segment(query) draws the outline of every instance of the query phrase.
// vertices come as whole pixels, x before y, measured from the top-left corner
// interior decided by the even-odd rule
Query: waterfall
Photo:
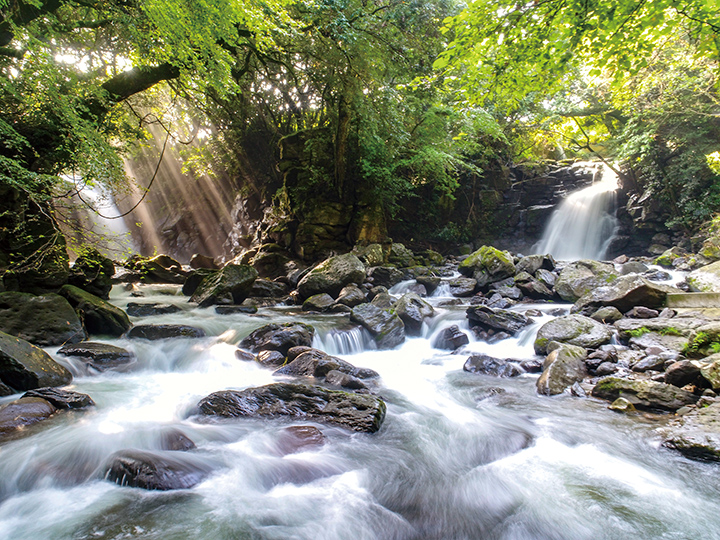
[[[617,229],[619,223],[614,215],[614,201],[618,177],[605,163],[596,175],[601,178],[590,186],[569,195],[554,212],[540,241],[534,247],[534,252],[542,254],[551,254],[558,260],[572,260],[589,259],[602,260]]]

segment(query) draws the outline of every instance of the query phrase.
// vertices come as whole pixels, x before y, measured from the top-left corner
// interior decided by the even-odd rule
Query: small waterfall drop
[[[554,212],[541,240],[534,247],[535,252],[541,254],[551,254],[558,260],[604,259],[608,247],[617,230],[618,222],[614,214],[614,197],[618,186],[616,173],[605,163],[597,174],[600,178],[590,186],[569,195]]]

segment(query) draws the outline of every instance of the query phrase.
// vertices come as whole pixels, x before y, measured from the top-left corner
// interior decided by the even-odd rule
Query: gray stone
[[[428,303],[420,298],[417,294],[411,293],[405,293],[397,302],[394,307],[396,313],[404,323],[405,329],[407,335],[420,336],[424,320],[434,315],[434,308]]]
[[[218,271],[204,277],[191,297],[190,301],[195,302],[201,307],[206,307],[217,304],[241,304],[249,295],[258,274],[254,267],[247,265],[237,265],[231,264]]]
[[[45,400],[52,404],[57,409],[77,409],[95,406],[95,404],[91,397],[85,394],[68,390],[50,387],[45,387],[27,391],[21,398],[40,398]]]
[[[562,299],[571,302],[575,302],[584,295],[596,288],[605,285],[616,278],[617,274],[613,265],[589,260],[584,260],[571,263],[564,267],[555,283],[555,290]]]
[[[468,319],[471,327],[478,326],[488,329],[498,330],[514,334],[526,326],[534,322],[524,315],[516,312],[500,309],[495,309],[482,305],[477,306],[470,306],[466,311],[466,315]]]
[[[365,280],[366,274],[365,267],[355,255],[346,254],[327,259],[304,276],[298,284],[298,290],[302,297],[306,298],[324,292],[336,297],[345,286],[351,283],[361,284]]]
[[[401,271],[394,267],[386,266],[380,266],[369,269],[369,277],[372,278],[372,283],[377,286],[383,286],[387,288],[390,288],[405,279],[405,274]]]
[[[448,282],[450,289],[451,295],[459,298],[472,296],[474,294],[477,284],[477,280],[470,278],[456,278]]]
[[[379,349],[388,349],[393,348],[405,341],[405,333],[404,324],[400,318],[395,314],[371,304],[365,303],[357,306],[353,309],[350,317],[352,321],[359,323],[371,333]]]
[[[591,316],[592,319],[605,324],[611,324],[618,320],[622,319],[623,317],[622,313],[616,308],[612,306],[607,306],[599,309],[594,313]]]
[[[494,358],[484,354],[474,354],[467,359],[462,369],[467,372],[489,375],[499,377],[513,377],[521,375],[524,371],[518,364],[505,360]]]
[[[347,306],[351,308],[366,302],[366,294],[355,284],[349,284],[342,289],[337,299],[337,303]]]
[[[673,385],[647,380],[633,380],[609,377],[599,380],[597,385],[593,388],[592,395],[605,400],[613,401],[622,396],[639,409],[651,409],[675,411],[684,406],[695,403],[698,397]]]
[[[130,302],[127,306],[127,314],[131,316],[140,317],[177,313],[183,310],[177,305],[166,303],[140,303]]]
[[[692,291],[701,292],[720,292],[720,260],[692,271],[687,275],[686,280]]]
[[[289,291],[288,285],[284,283],[263,278],[257,278],[253,283],[248,295],[249,297],[264,298],[282,298],[288,295]]]
[[[309,311],[324,312],[329,310],[334,305],[335,301],[332,296],[326,293],[322,293],[311,296],[302,303],[302,311]]]
[[[258,363],[265,367],[273,369],[277,369],[285,364],[286,360],[285,356],[281,353],[275,350],[261,350],[257,355],[256,359]]]
[[[111,456],[104,468],[103,477],[108,480],[122,486],[135,487],[150,490],[158,490],[162,491],[191,488],[199,483],[209,475],[212,469],[207,460],[191,454],[174,452],[158,453],[132,449],[117,452]]]
[[[151,340],[156,340],[172,338],[200,338],[205,337],[205,332],[200,328],[184,325],[163,324],[159,325],[141,325],[135,326],[126,334],[130,338],[137,338]]]
[[[311,347],[315,332],[312,326],[302,323],[272,323],[255,330],[240,342],[239,347],[258,353],[262,350],[277,350],[285,356],[291,348],[299,346]]]
[[[455,350],[469,343],[469,339],[467,335],[459,329],[458,325],[453,325],[440,332],[431,345],[435,348],[449,350]]]
[[[575,303],[571,312],[592,313],[604,306],[612,306],[625,313],[636,306],[643,306],[649,308],[658,308],[664,306],[668,293],[682,292],[675,288],[655,283],[639,276],[624,276],[617,279],[608,285],[595,288],[586,294]]]
[[[13,336],[0,332],[0,379],[3,383],[16,390],[29,390],[42,387],[62,386],[67,384],[72,380],[72,376],[68,370],[56,362],[44,351],[28,342]]]
[[[694,384],[699,381],[701,374],[701,369],[696,363],[688,360],[683,360],[672,363],[666,370],[665,375],[665,382],[681,388],[689,384]]]
[[[535,354],[546,354],[548,342],[555,341],[587,348],[595,348],[610,341],[612,337],[612,332],[608,327],[588,317],[576,314],[557,318],[548,322],[539,329],[534,344]]]
[[[502,251],[490,246],[483,246],[473,253],[460,263],[458,270],[463,276],[472,278],[476,280],[479,287],[483,287],[486,285],[515,275],[516,271],[513,259],[510,253],[506,251]]]
[[[664,437],[664,445],[680,452],[688,458],[715,461],[720,461],[720,402],[715,402],[706,407],[700,407],[671,422],[666,429],[661,430]]]
[[[536,383],[537,390],[540,394],[549,395],[555,395],[560,394],[577,382],[582,381],[587,375],[585,363],[587,352],[584,348],[572,345],[564,344],[558,348],[554,350],[546,357],[542,374]]]

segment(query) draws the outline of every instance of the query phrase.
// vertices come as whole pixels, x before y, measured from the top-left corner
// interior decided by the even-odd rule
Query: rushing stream
[[[303,315],[293,308],[265,308],[256,315],[216,315],[212,309],[190,309],[184,296],[166,296],[168,287],[146,286],[143,301],[173,302],[186,308],[182,313],[137,319],[135,323],[183,323],[201,327],[213,338],[151,341],[122,339],[107,341],[136,352],[138,360],[125,372],[97,373],[45,349],[75,373],[73,389],[91,395],[98,406],[88,411],[62,414],[32,429],[32,434],[0,445],[0,539],[309,539],[662,539],[717,538],[720,521],[720,488],[717,465],[691,461],[660,446],[652,418],[617,414],[607,409],[607,403],[564,396],[550,398],[537,395],[534,376],[501,379],[462,372],[468,351],[481,351],[496,357],[531,358],[533,337],[544,316],[517,338],[490,345],[473,340],[461,355],[431,348],[431,336],[454,323],[468,332],[463,306],[440,307],[421,338],[412,338],[393,351],[374,351],[363,332],[348,329],[346,315]],[[270,370],[234,358],[235,345],[252,330],[270,322],[293,321],[300,319],[316,326],[315,346],[382,375],[379,393],[389,405],[386,420],[378,434],[360,434],[318,424],[327,438],[325,446],[283,456],[278,449],[278,434],[283,422],[246,420],[218,423],[197,423],[190,414],[201,397],[218,390],[267,384],[275,380]],[[177,427],[198,445],[188,456],[214,472],[190,491],[156,492],[119,486],[103,479],[99,471],[111,453],[128,448],[159,450],[160,432]],[[133,298],[116,288],[111,300],[122,308]],[[435,306],[447,299],[433,297]]]

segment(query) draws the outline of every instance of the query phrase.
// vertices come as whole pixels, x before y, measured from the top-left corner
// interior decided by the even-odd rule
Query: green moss
[[[651,332],[651,330],[644,326],[636,329],[628,330],[627,333],[632,337],[636,337],[634,338],[640,337],[646,334]]]

